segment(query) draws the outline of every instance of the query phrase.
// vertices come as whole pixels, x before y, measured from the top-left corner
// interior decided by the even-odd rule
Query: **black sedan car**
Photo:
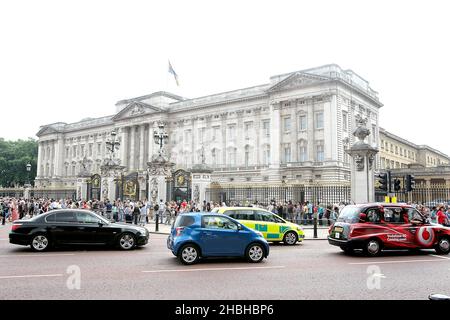
[[[53,246],[64,245],[105,245],[116,246],[123,250],[130,250],[137,246],[141,246],[148,243],[149,235],[149,231],[143,227],[120,223],[111,222],[91,211],[86,210],[64,209],[59,210],[54,210],[27,220],[18,220],[13,223],[9,238],[11,244],[30,245],[33,250],[38,251],[44,251]]]

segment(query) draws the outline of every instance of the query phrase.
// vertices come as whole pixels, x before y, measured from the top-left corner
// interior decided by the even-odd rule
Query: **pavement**
[[[194,266],[183,266],[166,247],[167,234],[151,233],[149,245],[126,252],[114,249],[89,247],[58,249],[42,253],[35,253],[28,247],[13,245],[7,240],[11,225],[0,226],[0,277],[1,299],[18,300],[22,299],[41,300],[79,299],[134,300],[144,299],[157,300],[264,300],[353,299],[364,300],[391,299],[400,300],[415,299],[426,300],[430,293],[450,294],[450,256],[437,256],[431,249],[418,252],[401,251],[387,252],[376,258],[369,258],[358,252],[352,255],[346,255],[337,247],[329,245],[327,241],[308,241],[292,246],[271,244],[269,258],[258,264],[251,264],[242,259],[204,259]]]
[[[314,238],[314,231],[312,226],[306,226],[303,228],[305,235],[305,240],[327,240],[328,232],[328,227],[318,226],[317,231],[317,238]],[[171,225],[163,224],[158,224],[158,231],[156,231],[156,225],[154,222],[150,222],[152,223],[146,224],[146,228],[152,233],[158,233],[162,234],[167,235],[169,234],[171,229]]]

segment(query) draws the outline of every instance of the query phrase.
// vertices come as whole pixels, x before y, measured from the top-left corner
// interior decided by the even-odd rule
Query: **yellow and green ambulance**
[[[256,207],[219,207],[212,210],[214,212],[225,214],[237,220],[248,227],[261,232],[266,240],[272,242],[279,242],[283,241],[286,245],[293,245],[304,240],[304,235],[303,228],[296,224],[287,221],[272,212]]]

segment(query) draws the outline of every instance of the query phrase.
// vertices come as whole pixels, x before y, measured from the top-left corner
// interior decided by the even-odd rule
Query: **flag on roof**
[[[169,67],[168,72],[172,74],[173,75],[176,82],[177,86],[179,86],[178,76],[174,70],[169,60]]]

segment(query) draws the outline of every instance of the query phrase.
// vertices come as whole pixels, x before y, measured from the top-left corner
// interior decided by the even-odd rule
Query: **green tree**
[[[7,187],[22,186],[29,180],[32,184],[37,172],[38,142],[31,138],[27,140],[7,141],[0,137],[0,186]],[[31,164],[31,170],[28,174],[26,167],[27,163]]]

